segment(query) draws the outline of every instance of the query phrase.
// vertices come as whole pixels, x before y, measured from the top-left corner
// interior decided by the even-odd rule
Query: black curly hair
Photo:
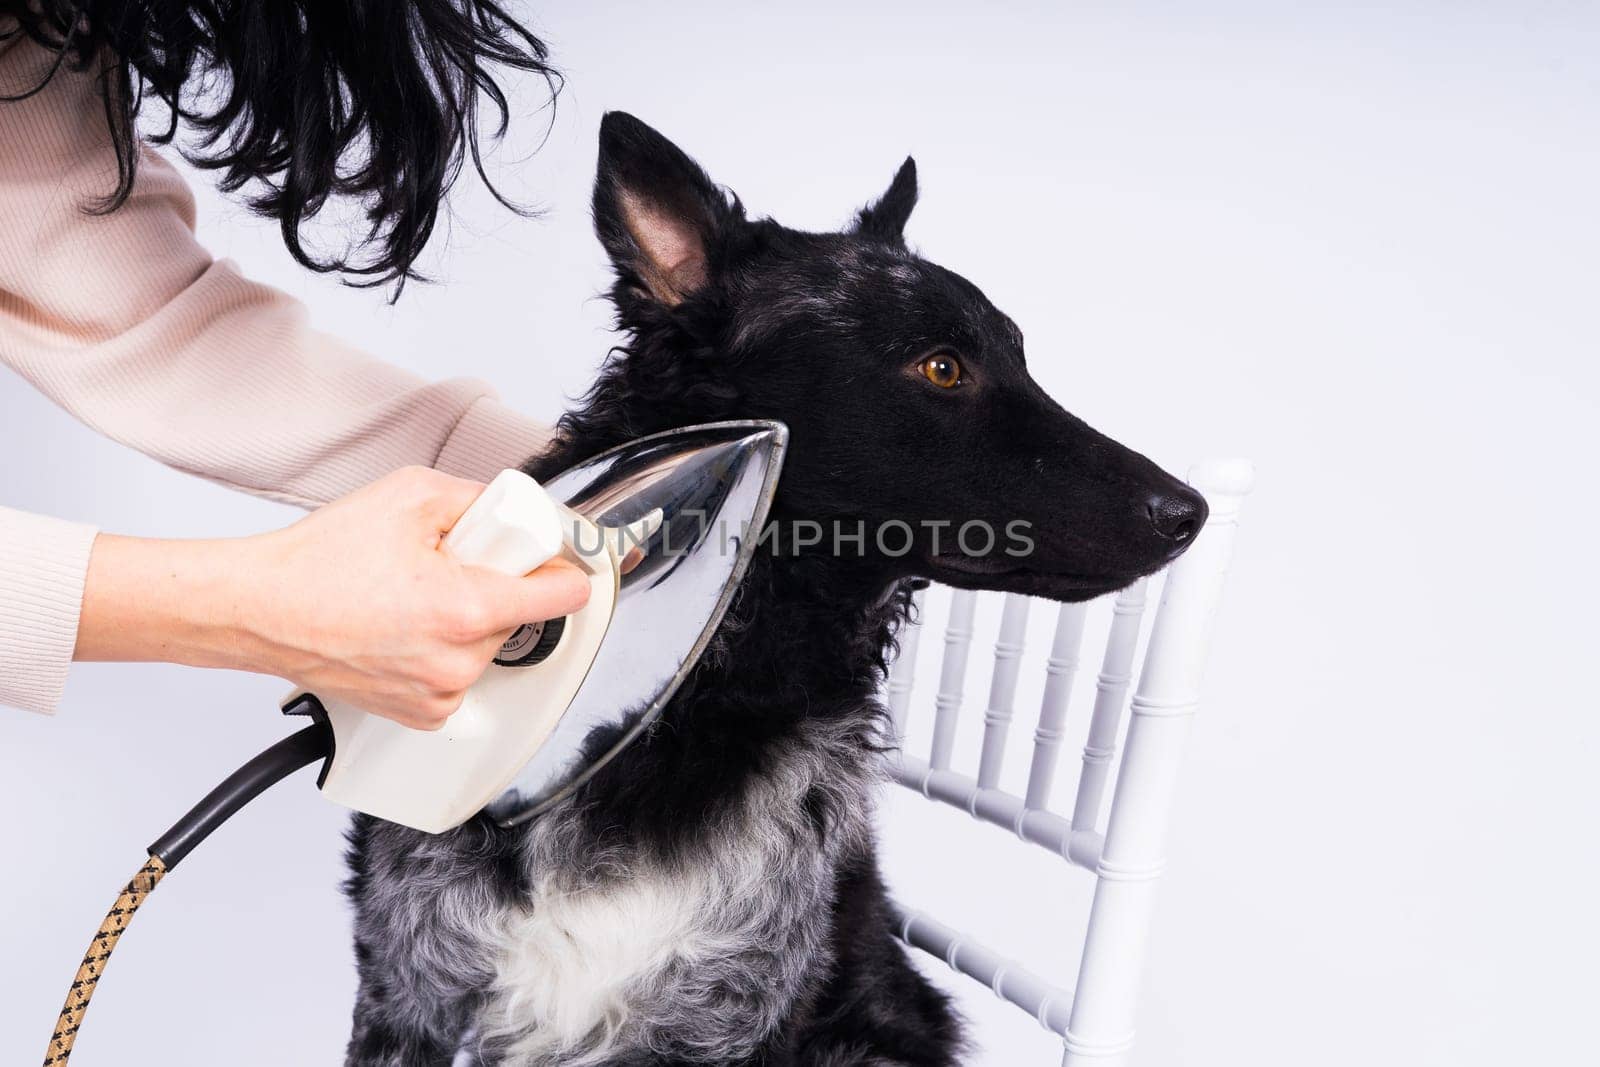
[[[223,171],[220,186],[230,193],[252,184],[246,198],[253,211],[277,220],[290,254],[311,271],[342,273],[350,285],[403,287],[436,225],[441,205],[467,157],[501,204],[525,214],[489,182],[480,155],[479,106],[486,101],[496,116],[492,137],[505,134],[511,113],[495,68],[529,72],[545,79],[552,103],[562,84],[544,43],[494,0],[0,0],[2,44],[22,33],[55,52],[56,60],[44,80],[0,101],[22,99],[39,91],[66,64],[96,75],[118,166],[117,186],[88,209],[102,213],[117,210],[130,196],[137,170],[140,113],[153,97],[167,107],[166,128],[143,136],[155,144],[171,143],[183,125],[199,135],[183,152],[197,166]],[[357,203],[367,218],[368,231],[340,254],[319,255],[305,245],[301,228],[334,199]]]

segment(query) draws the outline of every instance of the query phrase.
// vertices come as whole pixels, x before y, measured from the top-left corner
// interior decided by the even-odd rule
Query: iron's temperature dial
[[[565,617],[559,617],[547,621],[523,624],[502,645],[493,662],[498,665],[509,667],[530,666],[541,662],[549,656],[558,643],[565,626]]]

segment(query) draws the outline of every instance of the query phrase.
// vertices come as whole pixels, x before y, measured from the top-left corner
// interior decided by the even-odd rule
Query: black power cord
[[[148,848],[149,859],[123,890],[102,923],[83,958],[68,993],[43,1061],[44,1067],[62,1067],[68,1062],[76,1037],[91,998],[112,952],[135,912],[165,875],[218,827],[250,801],[292,773],[332,754],[334,737],[325,716],[314,714],[320,705],[306,707],[301,713],[313,713],[314,722],[266,749],[229,776]]]
[[[257,796],[290,774],[331,754],[333,746],[331,729],[325,721],[317,721],[267,748],[238,769],[215,788],[148,848],[149,854],[161,860],[169,872],[214,830]]]

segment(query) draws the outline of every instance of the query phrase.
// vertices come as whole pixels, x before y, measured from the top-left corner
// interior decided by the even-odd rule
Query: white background
[[[1182,790],[1154,928],[1135,1064],[1528,1064],[1590,1061],[1600,948],[1595,821],[1600,712],[1586,669],[1592,659],[1596,483],[1600,19],[1586,3],[1496,4],[1276,5],[811,5],[788,15],[741,5],[594,5],[537,19],[570,79],[546,146],[529,159],[541,120],[527,121],[500,170],[548,210],[529,222],[494,211],[475,189],[459,198],[437,286],[412,286],[398,306],[296,271],[267,228],[202,190],[201,235],[210,248],[307,298],[319,323],[427,376],[481,375],[526,412],[553,417],[585,384],[608,345],[607,271],[586,219],[595,130],[605,109],[629,109],[668,133],[757,211],[808,229],[837,226],[914,152],[924,184],[909,236],[928,256],[969,276],[1025,328],[1033,371],[1072,411],[1178,472],[1200,456],[1246,454],[1259,464]],[[80,667],[57,719],[0,713],[0,797],[10,871],[0,882],[0,1063],[36,1062],[83,944],[150,838],[242,759],[282,734],[275,680],[161,667]],[[339,1061],[353,985],[338,858],[343,817],[300,778],[255,804],[190,859],[149,904],[112,965],[74,1061],[95,1064],[319,1064]],[[0,500],[129,533],[192,537],[241,534],[288,522],[294,513],[180,476],[89,434],[10,377],[0,387]],[[962,816],[898,794],[886,802],[882,836],[896,892],[1070,983],[1087,877]],[[1054,1039],[979,987],[952,976],[985,1064],[1055,1063]],[[981,632],[969,682],[969,744],[986,691],[989,631]],[[1020,771],[1034,690],[1024,689],[1011,766]],[[1029,657],[1035,674],[1050,612],[1036,607]],[[937,639],[925,642],[922,710],[930,708]]]

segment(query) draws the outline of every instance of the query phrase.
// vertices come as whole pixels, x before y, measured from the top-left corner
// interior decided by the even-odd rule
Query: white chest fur
[[[534,894],[527,908],[506,919],[492,1004],[483,1019],[482,1034],[514,1035],[511,1062],[538,1062],[549,1056],[574,1065],[602,1059],[629,1022],[633,1003],[676,962],[732,950],[727,930],[718,930],[713,915],[728,896],[712,887],[723,880],[701,870],[692,874],[649,873],[599,887],[568,892],[548,883]]]

